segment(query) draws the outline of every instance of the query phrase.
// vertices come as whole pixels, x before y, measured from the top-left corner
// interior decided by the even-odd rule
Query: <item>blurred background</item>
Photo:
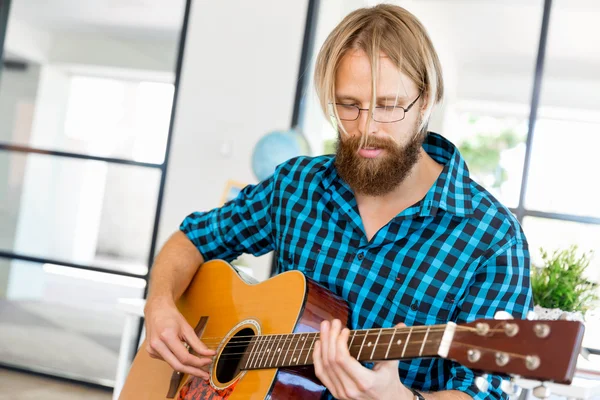
[[[294,134],[304,145],[290,145],[293,152],[315,155],[330,153],[336,136],[319,107],[311,78],[316,55],[327,34],[352,10],[380,2],[363,0],[226,1],[170,0],[1,0],[0,5],[0,43],[3,47],[0,77],[0,399],[15,399],[16,377],[34,376],[61,393],[75,393],[75,398],[109,398],[113,387],[119,387],[141,333],[139,318],[153,256],[189,212],[217,207],[233,191],[262,177],[253,161],[261,158],[257,144],[279,132]],[[600,2],[593,0],[392,0],[415,14],[428,30],[441,59],[447,94],[431,120],[430,130],[443,134],[458,146],[475,178],[516,214],[529,239],[534,264],[543,264],[541,248],[550,252],[576,245],[579,252],[592,252],[585,279],[600,281],[600,179],[595,157],[600,147],[600,24]],[[239,258],[238,265],[260,280],[272,274],[272,255]],[[600,350],[600,325],[590,312],[584,346]],[[583,366],[600,370],[600,360],[592,354]]]

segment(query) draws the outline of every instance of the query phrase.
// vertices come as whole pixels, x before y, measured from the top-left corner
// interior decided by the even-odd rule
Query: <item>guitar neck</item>
[[[447,351],[454,332],[454,324],[446,325],[418,326],[413,327],[359,330],[350,331],[348,344],[350,354],[359,361],[370,361],[393,360],[444,355]],[[256,336],[251,339],[241,360],[242,369],[259,369],[313,365],[312,356],[315,343],[319,337],[319,332],[314,333],[304,333]]]

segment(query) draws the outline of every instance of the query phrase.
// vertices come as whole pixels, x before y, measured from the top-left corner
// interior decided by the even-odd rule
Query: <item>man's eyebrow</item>
[[[378,101],[389,100],[395,100],[402,101],[407,99],[407,96],[393,94],[395,95],[383,95],[377,96],[376,100]],[[338,100],[350,100],[358,102],[360,101],[355,97],[351,95],[341,94],[336,94],[335,98]]]

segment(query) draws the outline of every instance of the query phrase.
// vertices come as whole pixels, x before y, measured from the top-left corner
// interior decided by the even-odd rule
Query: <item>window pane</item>
[[[600,178],[597,174],[597,169],[595,160],[600,146],[600,121],[596,123],[576,121],[540,119],[537,124],[532,147],[532,154],[526,200],[526,208],[535,210],[595,217],[600,217]]]
[[[475,180],[482,184],[509,207],[517,207],[520,191],[533,77],[544,1],[539,0],[523,2],[500,2],[489,0],[470,2],[451,0],[434,0],[423,2],[397,0],[392,3],[405,7],[421,21],[427,30],[440,57],[444,75],[445,97],[432,117],[428,128],[447,137],[463,152]],[[320,109],[312,80],[316,55],[328,34],[343,17],[356,8],[373,5],[380,1],[329,1],[320,3],[315,36],[315,44],[309,81],[302,104],[301,127],[317,153],[332,151],[336,135]]]
[[[109,164],[104,162],[68,159],[44,155],[0,152],[0,249],[21,254],[89,265],[107,266],[116,270],[142,274],[147,273],[147,262],[155,213],[160,174],[158,169]]]
[[[600,179],[596,160],[600,141],[600,77],[597,72],[600,59],[597,51],[600,26],[597,21],[600,16],[600,3],[577,0],[559,0],[553,1],[544,74],[540,100],[539,119],[537,123],[532,148],[531,167],[527,190],[526,207],[543,211],[600,217]]]
[[[12,0],[3,55],[5,62],[0,81],[0,143],[111,157],[119,157],[159,163],[163,162],[173,95],[173,86],[180,33],[184,15],[185,1],[179,0],[168,2],[152,1],[145,4],[125,5],[117,10],[111,2],[96,2],[90,7],[71,9],[67,3],[55,1],[37,1],[34,6],[28,0]]]
[[[121,337],[123,332],[125,313],[117,308],[118,298],[142,298],[145,285],[145,280],[82,270],[61,266],[0,259],[0,270],[9,274],[0,274],[0,362],[12,365],[110,385],[114,381]]]
[[[55,150],[157,163],[163,163],[169,126],[171,108],[173,97],[173,85],[164,83],[123,81],[115,79],[72,76],[46,72],[45,66],[42,70],[40,85],[50,85],[53,89],[60,84],[64,94],[64,101],[61,107],[60,99],[53,90],[46,98],[43,90],[38,91],[37,104],[20,102],[11,113],[7,111],[8,117],[15,119],[13,133],[9,128],[1,139],[12,144]],[[51,106],[43,101],[53,102]]]
[[[517,207],[520,195],[528,126],[525,117],[493,116],[488,113],[478,113],[464,112],[456,116],[454,131],[459,139],[456,143],[460,152],[466,161],[472,178],[487,189],[508,207]]]
[[[556,250],[565,249],[572,245],[577,245],[580,252],[585,252],[592,251],[593,255],[588,272],[588,278],[596,282],[600,282],[600,225],[584,224],[557,220],[529,217],[525,217],[523,223],[523,227],[529,242],[533,265],[538,265],[542,262],[540,252],[540,247],[551,253]],[[600,324],[588,324],[586,327],[586,332],[584,340],[584,346],[596,348],[600,348]],[[600,296],[600,287],[598,292]]]

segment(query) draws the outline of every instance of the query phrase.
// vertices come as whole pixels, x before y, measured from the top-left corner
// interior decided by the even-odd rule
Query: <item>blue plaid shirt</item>
[[[440,135],[430,133],[423,144],[425,151],[444,167],[442,173],[423,199],[399,214],[367,241],[353,192],[336,172],[333,156],[299,157],[280,165],[269,179],[242,190],[238,197],[219,208],[205,213],[193,213],[184,220],[180,228],[197,247],[205,260],[216,259],[232,260],[244,252],[259,255],[277,249],[278,271],[297,269],[345,299],[351,308],[350,324],[353,329],[389,327],[401,322],[411,325],[470,322],[478,318],[493,318],[497,310],[506,310],[517,318],[525,318],[532,305],[529,275],[530,262],[527,241],[519,224],[510,211],[470,178],[466,164],[455,147]],[[474,383],[474,372],[453,361],[437,358],[420,358],[399,362],[400,378],[406,386],[425,391],[460,390],[477,399],[507,399],[500,389],[500,375],[488,375],[489,391],[481,393]]]

